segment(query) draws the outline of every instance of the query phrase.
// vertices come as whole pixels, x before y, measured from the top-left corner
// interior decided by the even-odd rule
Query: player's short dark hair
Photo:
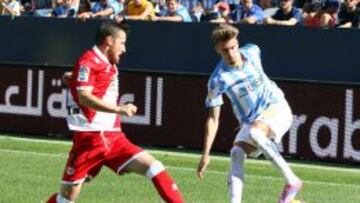
[[[96,45],[100,45],[105,39],[105,38],[109,36],[116,37],[119,31],[124,31],[127,35],[129,31],[129,26],[125,23],[119,23],[115,21],[105,21],[107,22],[103,22],[98,29],[95,36],[95,41]]]
[[[211,37],[215,45],[216,45],[220,42],[225,42],[233,38],[235,38],[238,36],[239,32],[239,30],[235,27],[231,25],[227,24],[219,24],[213,31]]]

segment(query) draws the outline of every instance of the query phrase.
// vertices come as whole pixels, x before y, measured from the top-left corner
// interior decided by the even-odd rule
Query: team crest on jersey
[[[82,82],[88,82],[90,73],[90,69],[84,66],[81,66],[79,70],[79,72],[78,76],[77,81]]]

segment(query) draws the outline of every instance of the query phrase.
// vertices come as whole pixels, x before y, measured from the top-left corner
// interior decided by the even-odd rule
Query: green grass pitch
[[[54,192],[58,191],[60,180],[71,143],[67,141],[59,141],[39,139],[20,138],[12,136],[0,136],[0,203],[36,203],[45,202],[48,196]],[[229,162],[226,154],[213,156],[204,180],[197,179],[195,172],[200,155],[199,152],[191,152],[179,149],[175,151],[167,149],[147,149],[151,154],[164,163],[182,191],[186,202],[193,203],[224,203],[229,202],[226,186],[226,180]],[[360,170],[353,168],[346,168],[340,165],[334,166],[315,163],[298,163],[291,163],[292,168],[304,181],[304,188],[298,197],[309,203],[360,203]],[[98,177],[90,183],[84,186],[77,203],[153,203],[162,202],[157,194],[150,181],[144,177],[133,174],[118,176],[104,167]],[[245,185],[243,197],[243,203],[275,203],[283,187],[284,181],[276,170],[265,160],[248,159],[245,163]]]

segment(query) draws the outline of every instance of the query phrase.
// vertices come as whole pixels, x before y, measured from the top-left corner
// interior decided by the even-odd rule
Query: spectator
[[[355,28],[359,28],[360,14],[360,8],[358,7],[357,6],[359,2],[359,0],[345,0],[343,5],[342,6],[338,16],[338,20],[339,22],[337,26],[337,27],[344,28],[348,28],[352,27]]]
[[[261,24],[264,18],[264,14],[262,8],[259,6],[253,3],[252,0],[241,0],[241,3],[240,3],[235,11],[232,15],[232,20],[236,23],[257,24]]]
[[[190,14],[192,18],[192,21],[195,22],[200,22],[203,15],[206,13],[204,8],[201,2],[199,1],[197,5],[190,10]]]
[[[179,0],[179,3],[182,5],[190,12],[201,4],[202,1],[200,0]]]
[[[200,21],[211,21],[215,20],[220,17],[218,10],[218,5],[222,3],[228,4],[231,12],[231,8],[230,5],[234,5],[238,4],[237,0],[199,0],[199,3],[197,8],[193,9],[193,12],[196,17],[200,16]]]
[[[206,8],[205,5],[207,6],[214,5],[215,1],[211,0],[207,0],[206,2],[203,0],[180,0],[180,4],[187,8],[187,9],[189,12],[193,22],[198,22],[202,21],[202,17],[204,14],[208,14],[210,10],[214,7]],[[203,4],[206,3],[208,4]]]
[[[316,11],[308,13],[304,13],[304,26],[308,26],[327,27],[334,27],[336,23],[337,19],[337,14],[339,10],[340,6],[340,0],[325,0],[325,2],[323,2],[322,8],[318,11]]]
[[[293,6],[294,0],[281,0],[280,7],[280,9],[272,16],[265,19],[264,23],[270,25],[283,25],[292,26],[297,24],[302,21],[302,14],[301,9],[297,8]]]
[[[81,0],[79,1],[78,14],[81,14],[85,12],[90,12],[91,10],[91,4],[90,0]]]
[[[214,7],[214,9],[212,13],[210,14],[214,14],[213,19],[210,19],[209,22],[220,23],[229,23],[232,21],[229,15],[230,15],[230,7],[228,3],[224,2],[218,2]]]
[[[54,2],[51,0],[32,0],[31,5],[32,8],[30,9],[33,11],[33,15],[36,16],[43,17],[47,17],[51,16],[51,12],[53,11]]]
[[[78,15],[78,18],[83,19],[94,18],[98,17],[105,18],[111,18],[116,15],[117,15],[123,10],[123,6],[119,1],[115,0],[100,0],[100,1],[95,3],[90,12],[84,12]]]
[[[3,15],[20,16],[20,7],[21,7],[20,3],[16,0],[0,0],[0,14]]]
[[[165,0],[152,0],[152,2],[154,5],[155,15],[158,16],[162,16],[166,11],[166,4]]]
[[[150,15],[149,17],[151,21],[163,21],[182,22],[192,22],[191,16],[184,6],[181,5],[178,1],[179,0],[166,0],[167,7],[163,16],[152,16]]]
[[[72,0],[56,0],[55,3],[56,4],[54,10],[53,8],[52,16],[57,17],[74,17],[76,16],[76,12],[74,8],[71,7],[72,3]]]
[[[260,0],[258,5],[262,8],[264,14],[264,18],[266,18],[274,15],[279,8],[276,5],[275,0]]]
[[[298,7],[303,9],[303,12],[309,13],[310,12],[316,12],[320,10],[321,10],[324,0],[296,0]]]
[[[127,5],[122,12],[122,15],[118,17],[119,19],[117,20],[122,20],[122,18],[125,18],[135,20],[144,20],[150,16],[150,15],[154,16],[155,14],[155,12],[153,4],[147,0],[130,0],[130,1]]]

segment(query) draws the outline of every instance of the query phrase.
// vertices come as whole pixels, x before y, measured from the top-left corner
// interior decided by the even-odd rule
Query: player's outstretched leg
[[[228,188],[230,196],[230,202],[233,203],[240,203],[242,198],[243,186],[244,176],[243,163],[246,155],[244,151],[241,147],[234,145],[230,151],[231,162],[231,166],[228,177]]]
[[[184,201],[180,192],[176,184],[172,179],[165,169],[165,168],[162,163],[156,160],[150,166],[147,172],[146,171],[146,176],[151,179],[155,187],[160,195],[166,202],[171,203],[183,203]]]
[[[255,128],[251,128],[250,133],[250,137],[259,147],[263,152],[267,159],[269,159],[272,163],[274,165],[278,168],[288,183],[285,187],[283,192],[279,200],[279,203],[290,203],[295,197],[297,193],[301,190],[302,186],[302,182],[293,172],[289,166],[278,151],[275,144],[271,140],[267,138],[265,134],[262,130]]]
[[[183,203],[184,201],[180,191],[176,184],[172,179],[161,162],[156,160],[153,156],[148,153],[144,151],[136,156],[130,163],[129,162],[123,170],[129,172],[134,172],[145,176],[149,178],[153,183],[158,192],[163,200],[168,203]]]
[[[292,203],[292,202],[295,198],[296,194],[301,190],[302,186],[302,181],[298,179],[298,182],[294,184],[286,184],[284,188],[280,198],[278,202],[279,203]]]

